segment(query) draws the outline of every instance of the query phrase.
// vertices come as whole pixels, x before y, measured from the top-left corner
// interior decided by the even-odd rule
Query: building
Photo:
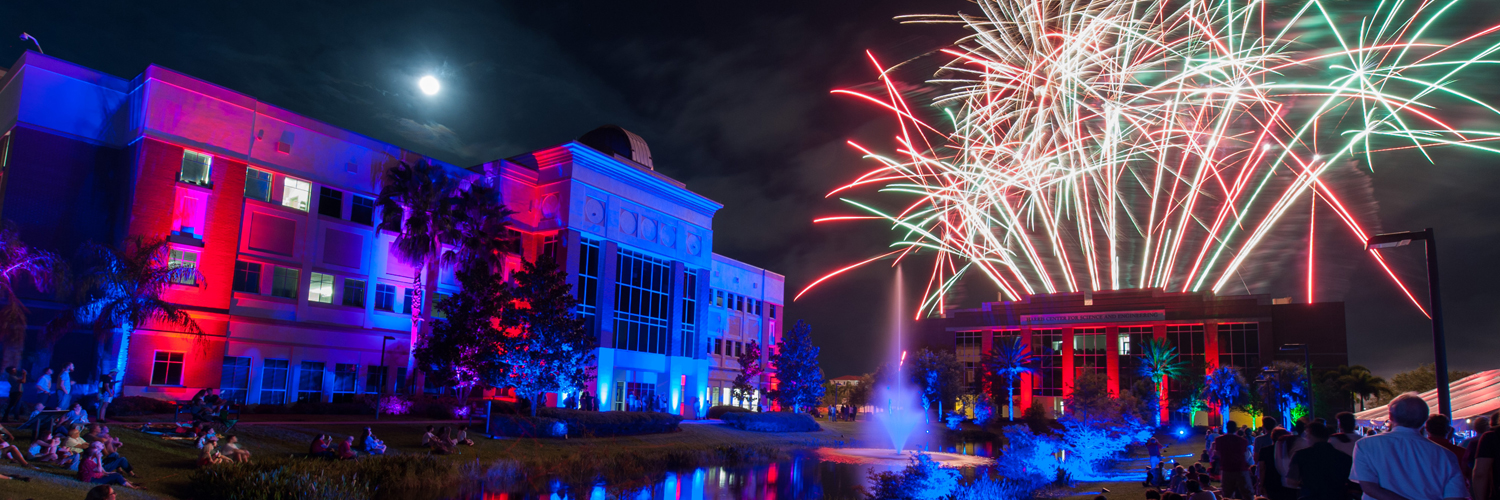
[[[1293,343],[1307,346],[1307,358],[1315,370],[1348,364],[1344,306],[1342,302],[1299,304],[1262,295],[1218,296],[1211,293],[1171,293],[1153,289],[1034,295],[1019,301],[983,303],[980,308],[947,310],[943,316],[918,322],[924,347],[953,350],[969,370],[969,382],[977,389],[981,358],[1001,339],[1015,338],[1029,347],[1037,360],[1036,373],[1023,375],[1017,384],[1017,413],[1036,403],[1055,414],[1062,409],[1062,399],[1071,393],[1075,377],[1089,371],[1106,375],[1112,393],[1129,389],[1138,379],[1138,357],[1143,341],[1153,338],[1168,340],[1191,370],[1205,374],[1223,365],[1242,368],[1247,379],[1257,378],[1260,368],[1275,360],[1305,362],[1303,349],[1287,350],[1282,347]],[[1168,396],[1182,389],[1168,381]]]
[[[604,126],[571,142],[464,169],[293,113],[231,90],[155,65],[127,80],[28,51],[0,79],[0,170],[0,215],[15,222],[27,244],[71,256],[84,241],[117,243],[134,236],[167,236],[172,264],[197,266],[205,281],[172,286],[165,298],[185,308],[205,330],[201,337],[146,324],[115,334],[99,360],[91,333],[72,332],[59,343],[48,366],[76,363],[75,380],[94,380],[94,366],[118,367],[126,394],[184,400],[202,387],[219,387],[227,398],[264,405],[307,400],[340,402],[383,390],[404,390],[411,339],[409,315],[415,271],[390,251],[394,234],[375,230],[380,216],[373,203],[383,172],[401,162],[430,161],[465,179],[498,179],[519,242],[507,258],[507,273],[524,259],[553,258],[563,262],[590,328],[599,337],[597,381],[589,390],[605,408],[621,408],[629,395],[686,413],[712,399],[728,368],[723,345],[777,340],[783,283],[781,276],[713,254],[713,215],[722,206],[655,171],[646,141],[618,127]],[[44,294],[33,293],[28,354],[37,352],[40,325],[61,306]],[[438,278],[439,295],[459,290],[451,268]]]

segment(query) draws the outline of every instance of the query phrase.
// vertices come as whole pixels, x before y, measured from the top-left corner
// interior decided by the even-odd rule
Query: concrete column
[[[597,321],[598,325],[600,347],[615,348],[613,334],[613,315],[615,308],[615,286],[617,278],[617,244],[612,241],[604,241],[602,245],[598,294],[599,298]]]
[[[1023,413],[1025,409],[1031,406],[1033,399],[1037,375],[1034,373],[1027,373],[1022,376],[1017,391],[1016,403],[1014,409],[1017,416]],[[1034,341],[1031,328],[1027,327],[1022,329],[1019,336],[1023,344],[1029,347],[1033,356],[1037,356],[1040,351]]]
[[[1219,357],[1219,345],[1217,332],[1218,322],[1207,322],[1204,326],[1205,343],[1204,352],[1206,373],[1210,373],[1215,370],[1220,366]]]
[[[1069,327],[1062,329],[1062,397],[1070,396],[1073,391],[1076,376],[1075,345],[1075,332],[1076,328]]]
[[[1164,377],[1160,389],[1159,398],[1160,418],[1162,423],[1168,422],[1170,418],[1170,411],[1168,407],[1168,394],[1170,381]],[[1153,338],[1160,340],[1166,340],[1166,325],[1162,324],[1156,324],[1152,326],[1153,330]]]
[[[1120,374],[1119,327],[1115,325],[1106,326],[1105,335],[1107,350],[1105,355],[1106,367],[1107,385],[1110,396],[1117,398],[1121,391],[1120,383],[1121,379]]]
[[[669,357],[679,357],[684,354],[683,345],[688,339],[683,338],[681,317],[683,309],[683,302],[682,298],[691,292],[683,290],[685,266],[681,261],[672,261],[670,281],[671,281],[670,294],[668,334],[666,339],[665,354]]]

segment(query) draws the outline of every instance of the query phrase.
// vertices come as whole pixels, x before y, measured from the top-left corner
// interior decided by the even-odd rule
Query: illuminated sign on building
[[[1160,321],[1165,320],[1165,310],[1148,310],[1146,311],[1124,311],[1046,314],[1021,315],[1021,324],[1028,325],[1040,325],[1082,323],[1111,322]]]

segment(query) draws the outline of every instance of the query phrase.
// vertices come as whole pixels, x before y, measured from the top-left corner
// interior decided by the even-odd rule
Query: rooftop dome
[[[645,141],[639,136],[615,125],[605,125],[584,134],[577,140],[581,143],[606,154],[615,154],[633,161],[654,171],[651,154]]]

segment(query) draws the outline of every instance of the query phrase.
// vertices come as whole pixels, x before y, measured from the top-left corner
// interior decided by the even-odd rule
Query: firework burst
[[[1458,2],[1429,0],[1369,2],[1362,14],[1336,11],[1352,3],[1203,0],[976,0],[980,15],[902,17],[907,23],[948,23],[964,28],[969,34],[938,54],[947,61],[928,83],[944,89],[928,102],[910,104],[877,58],[869,56],[884,83],[884,93],[838,90],[888,109],[901,126],[890,155],[850,142],[880,166],[831,192],[861,214],[823,218],[819,222],[867,219],[890,223],[898,236],[890,252],[830,273],[802,290],[860,265],[919,252],[935,255],[925,303],[918,312],[941,310],[945,294],[962,276],[979,271],[1011,299],[1031,294],[1150,287],[1173,291],[1221,291],[1291,210],[1331,210],[1360,242],[1368,236],[1361,222],[1343,205],[1339,187],[1324,181],[1331,169],[1371,168],[1384,151],[1457,146],[1487,151],[1500,131],[1462,129],[1439,117],[1500,114],[1461,86],[1487,82],[1470,74],[1496,63],[1496,25],[1439,42],[1435,33]],[[885,210],[851,196],[871,188],[900,199],[900,210]],[[1377,252],[1372,254],[1413,303],[1421,306]]]

